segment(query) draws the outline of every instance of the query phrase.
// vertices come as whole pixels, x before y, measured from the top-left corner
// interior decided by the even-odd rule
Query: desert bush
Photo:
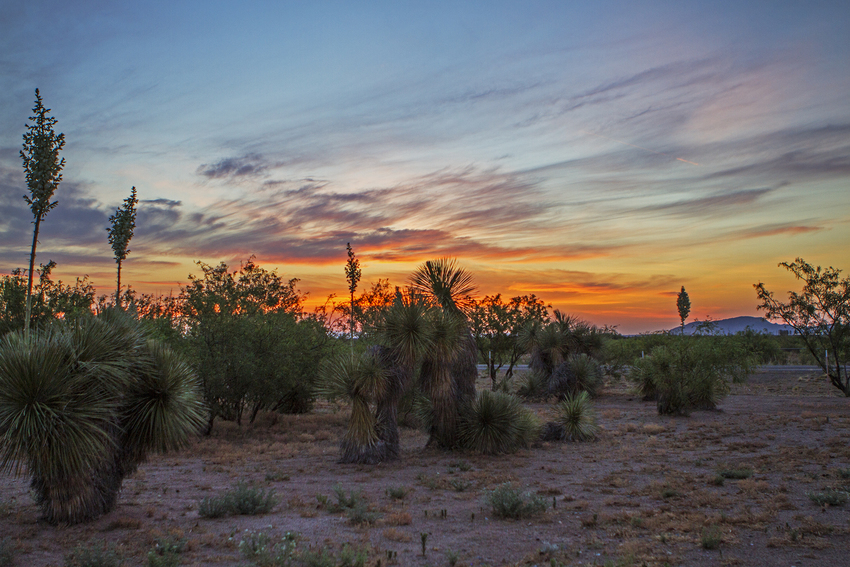
[[[187,543],[187,539],[178,539],[174,537],[157,539],[153,550],[149,551],[148,556],[148,567],[176,567],[181,563],[180,554],[185,551]]]
[[[596,395],[602,383],[602,374],[599,364],[589,356],[583,353],[570,357],[556,367],[548,381],[547,387],[549,395],[554,395],[560,398],[577,395],[580,391],[586,391],[592,398]]]
[[[199,509],[199,516],[207,518],[215,518],[236,515],[262,515],[270,512],[279,501],[275,494],[274,489],[265,489],[251,486],[245,483],[239,482],[233,489],[225,491],[221,496],[207,497],[200,502]]]
[[[660,414],[687,415],[692,409],[713,409],[728,392],[730,383],[744,381],[753,367],[752,359],[746,351],[731,338],[714,336],[678,337],[672,345],[656,347],[646,358],[635,360],[634,369],[631,375],[642,395],[646,398],[654,394]]]
[[[105,542],[100,542],[87,545],[78,544],[65,558],[65,567],[119,567],[124,564],[124,559],[114,546],[109,545]]]
[[[848,493],[846,492],[832,489],[828,489],[821,492],[809,492],[807,495],[811,501],[819,505],[842,506],[848,501]]]
[[[488,492],[485,499],[496,517],[503,518],[518,519],[533,516],[546,510],[547,502],[543,497],[516,489],[510,483],[506,483]]]
[[[713,550],[718,548],[722,542],[722,535],[720,529],[716,526],[703,528],[701,535],[701,545],[704,549]]]
[[[389,497],[395,500],[401,500],[405,498],[410,491],[410,489],[406,487],[389,487],[386,491]]]
[[[508,453],[527,446],[539,435],[539,425],[531,412],[522,405],[518,398],[504,393],[485,390],[479,393],[475,401],[462,411],[459,432],[459,444],[462,448],[488,454]]]
[[[746,468],[742,468],[740,469],[724,469],[719,471],[718,474],[722,477],[726,479],[740,480],[750,478],[753,473],[752,469]]]
[[[569,396],[556,406],[557,418],[557,423],[563,427],[563,439],[570,441],[589,441],[595,439],[599,431],[596,414],[589,396],[585,390],[575,395]]]
[[[32,333],[29,338],[14,332],[0,339],[0,469],[19,474],[25,469],[32,479],[31,488],[47,522],[75,523],[93,519],[113,509],[124,478],[133,473],[150,452],[164,452],[182,447],[202,426],[205,412],[194,373],[181,358],[162,344],[148,339],[139,321],[126,312],[108,310],[95,317],[91,316]]]
[[[273,537],[263,532],[257,532],[246,530],[243,535],[238,545],[240,553],[249,561],[260,567],[288,567],[293,564],[296,557],[295,553],[299,536],[292,532],[286,532],[283,536]]]

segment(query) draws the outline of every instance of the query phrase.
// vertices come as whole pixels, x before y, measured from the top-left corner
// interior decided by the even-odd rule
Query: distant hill
[[[794,330],[789,325],[772,323],[760,317],[743,316],[726,319],[713,321],[716,331],[722,334],[734,334],[745,331],[748,327],[755,332],[760,332],[773,335],[785,334],[779,331],[786,331],[790,334],[794,334]],[[693,334],[702,322],[692,322],[686,324],[684,330],[685,334]],[[681,334],[681,327],[676,327],[668,331],[672,334]]]

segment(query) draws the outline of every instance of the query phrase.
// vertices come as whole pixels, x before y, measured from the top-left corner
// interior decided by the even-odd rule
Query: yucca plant
[[[556,367],[549,380],[548,387],[549,394],[560,397],[573,396],[585,390],[591,397],[595,397],[602,382],[601,371],[597,362],[587,355],[583,353],[578,355],[573,355]]]
[[[370,350],[363,354],[351,353],[341,354],[325,364],[317,391],[322,395],[331,398],[341,397],[350,401],[352,409],[348,428],[341,443],[340,463],[356,463],[373,464],[385,460],[386,447],[378,435],[377,419],[370,406],[376,398],[382,397],[386,388],[387,373]]]
[[[138,321],[131,314],[109,309],[99,317],[85,317],[70,325],[59,325],[29,335],[9,334],[0,341],[0,468],[18,475],[26,468],[36,500],[48,522],[56,523],[76,523],[96,518],[114,508],[123,478],[132,473],[151,451],[165,451],[181,447],[203,424],[206,416],[194,374],[177,356],[165,347],[148,341]]]
[[[565,400],[559,403],[556,408],[557,416],[557,423],[563,427],[563,439],[570,441],[589,441],[595,439],[599,431],[596,415],[590,397],[586,391],[581,391],[577,395],[567,396]]]
[[[427,261],[414,272],[410,279],[411,289],[429,299],[441,309],[431,312],[432,348],[428,350],[421,367],[421,379],[424,391],[431,397],[434,413],[434,418],[429,444],[451,449],[457,442],[458,415],[461,408],[473,402],[475,395],[475,382],[477,378],[477,347],[470,331],[464,310],[471,305],[470,295],[475,290],[471,274],[458,266],[454,259],[443,258]]]
[[[459,431],[459,444],[462,448],[488,454],[496,454],[513,452],[528,445],[538,437],[540,427],[534,415],[524,407],[518,398],[509,394],[484,390],[479,393],[475,401],[466,407],[462,413]]]

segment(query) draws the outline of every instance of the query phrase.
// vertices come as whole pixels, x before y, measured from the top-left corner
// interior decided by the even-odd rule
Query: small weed
[[[720,529],[716,526],[711,526],[702,530],[701,539],[701,545],[704,549],[711,550],[717,549],[720,545],[722,541],[722,535]]]
[[[459,554],[450,549],[446,551],[446,556],[448,563],[450,567],[455,567],[459,558]]]
[[[486,497],[486,501],[491,507],[496,517],[517,519],[532,516],[542,512],[546,510],[547,504],[545,499],[535,494],[527,493],[523,493],[506,483],[488,493]]]
[[[719,475],[726,479],[738,480],[747,479],[751,477],[753,473],[752,469],[746,468],[740,469],[724,469],[718,472]]]
[[[460,460],[461,461],[455,461],[449,464],[454,467],[463,472],[467,472],[471,470],[472,466],[468,462]]]
[[[471,483],[462,479],[457,478],[451,480],[450,484],[453,490],[457,492],[464,492],[470,487]]]
[[[265,481],[269,482],[278,481],[287,481],[291,480],[290,474],[285,474],[279,471],[272,472],[266,473],[265,477]]]
[[[681,493],[674,489],[670,488],[666,488],[662,490],[661,496],[665,499],[681,497]]]
[[[848,469],[838,469],[838,472],[839,478],[846,480],[850,480],[850,468],[846,468]]]
[[[389,487],[386,491],[387,495],[391,498],[395,500],[402,500],[410,493],[410,489],[403,487]]]
[[[368,507],[365,501],[360,500],[351,508],[347,509],[346,515],[350,523],[356,525],[360,525],[364,524],[373,525],[380,516],[379,514],[368,510]]]
[[[149,551],[148,556],[148,567],[177,567],[180,563],[180,554],[185,550],[187,543],[187,539],[177,539],[173,537],[162,539],[157,539],[153,550]]]
[[[0,540],[0,567],[10,567],[14,565],[15,551],[15,547],[11,539],[6,537]]]
[[[427,543],[428,535],[430,535],[426,532],[422,532],[420,533],[421,541],[421,545],[422,553],[423,557],[426,556]]]
[[[364,502],[364,498],[362,490],[353,491],[349,491],[348,495],[345,494],[345,491],[341,485],[338,484],[332,487],[337,499],[337,503],[328,508],[333,512],[337,512],[355,508],[359,505]]]
[[[832,489],[828,489],[822,492],[812,492],[806,493],[810,500],[819,505],[840,506],[844,505],[848,499],[848,493]]]
[[[123,558],[116,550],[114,546],[108,545],[105,541],[98,544],[84,545],[79,545],[69,554],[65,558],[65,567],[120,567],[123,563]]]
[[[328,496],[323,494],[317,494],[316,497],[319,509],[320,508],[326,508],[328,504]]]
[[[643,527],[643,520],[644,519],[639,516],[632,516],[630,519],[630,523],[632,527],[639,528]]]
[[[724,486],[726,478],[722,474],[718,473],[713,478],[711,482],[716,486]]]

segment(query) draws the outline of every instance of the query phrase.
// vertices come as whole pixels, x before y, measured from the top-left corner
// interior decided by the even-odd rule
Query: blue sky
[[[19,150],[37,86],[67,137],[65,174],[39,244],[38,261],[56,260],[63,280],[86,274],[108,291],[115,269],[105,232],[108,217],[136,185],[142,202],[124,280],[144,291],[168,293],[198,270],[193,261],[236,264],[255,253],[259,262],[300,280],[315,302],[344,291],[345,242],[351,242],[363,262],[364,284],[384,276],[399,284],[420,261],[449,254],[475,273],[481,293],[534,293],[564,310],[630,333],[676,325],[675,293],[685,284],[698,318],[756,314],[752,283],[762,280],[781,292],[796,286],[775,264],[801,256],[814,263],[849,268],[850,183],[850,8],[845,2],[714,2],[333,3],[119,2],[35,2],[4,8],[0,28],[0,272],[26,265],[31,236]]]

